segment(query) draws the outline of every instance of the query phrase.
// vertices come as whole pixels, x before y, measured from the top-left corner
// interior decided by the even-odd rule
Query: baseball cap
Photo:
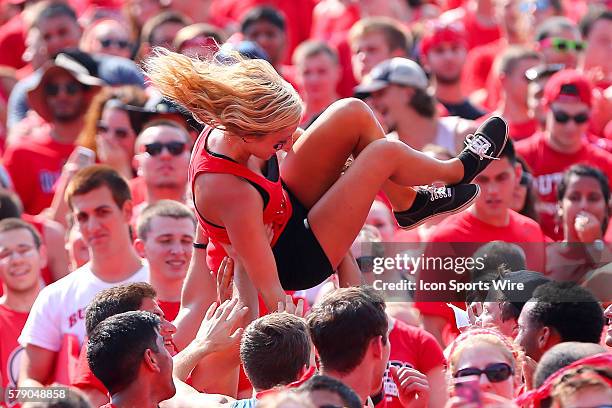
[[[467,40],[465,31],[462,25],[458,23],[446,24],[439,22],[432,22],[427,28],[420,42],[420,51],[421,55],[427,55],[431,48],[435,47],[443,43],[461,44],[467,47]]]
[[[419,89],[426,90],[428,86],[428,80],[426,75],[422,68],[415,62],[406,58],[397,57],[382,62],[375,66],[363,80],[361,84],[354,88],[355,96],[363,99],[373,92],[383,89],[391,84],[414,87]]]
[[[554,74],[548,81],[544,90],[544,101],[547,106],[556,101],[575,101],[582,102],[591,107],[592,101],[592,88],[590,82],[586,76],[577,70],[569,69],[565,69]]]

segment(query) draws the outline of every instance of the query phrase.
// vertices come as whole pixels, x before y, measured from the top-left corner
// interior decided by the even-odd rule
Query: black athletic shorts
[[[275,258],[280,281],[284,290],[302,290],[314,287],[322,282],[334,272],[333,268],[317,239],[308,225],[307,218],[308,211],[286,187],[285,189],[289,195],[292,207],[292,213],[291,218],[272,249]]]

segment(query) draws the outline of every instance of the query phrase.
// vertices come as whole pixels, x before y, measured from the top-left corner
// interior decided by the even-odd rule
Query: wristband
[[[207,243],[203,243],[193,242],[193,247],[197,249],[206,249],[207,247]]]

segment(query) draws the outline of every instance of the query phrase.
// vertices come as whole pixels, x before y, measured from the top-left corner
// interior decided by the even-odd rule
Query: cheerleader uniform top
[[[278,160],[275,154],[267,163],[267,177],[257,174],[245,166],[226,156],[209,151],[207,147],[207,140],[213,128],[204,130],[196,142],[192,153],[188,172],[189,182],[194,192],[194,182],[199,175],[207,173],[230,174],[240,178],[252,185],[260,194],[264,202],[263,221],[264,225],[272,225],[273,235],[271,246],[275,244],[292,215],[292,206],[287,192],[283,187],[280,175]],[[202,215],[198,207],[194,206],[199,225],[203,228],[209,238],[207,249],[207,263],[211,271],[216,273],[223,259],[227,255],[221,244],[231,244],[226,229],[207,220]]]

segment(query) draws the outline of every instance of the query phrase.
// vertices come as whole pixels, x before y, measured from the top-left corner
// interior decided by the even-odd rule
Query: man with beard
[[[138,215],[147,205],[153,204],[162,199],[172,200],[186,203],[187,177],[187,170],[190,158],[191,139],[186,129],[175,122],[168,120],[155,120],[148,123],[140,133],[135,143],[136,158],[138,165],[138,174],[143,177],[145,186],[145,201],[134,208],[134,216]]]
[[[15,188],[23,203],[25,213],[36,215],[51,204],[55,190],[55,184],[61,173],[62,167],[74,149],[76,140],[84,125],[84,115],[92,98],[100,88],[102,81],[97,78],[90,76],[86,68],[62,53],[46,65],[40,79],[27,94],[30,106],[46,123],[36,128],[28,135],[9,146],[4,157],[4,162],[13,180]]]
[[[458,116],[465,119],[473,120],[483,116],[485,112],[472,104],[468,99],[461,86],[461,77],[467,54],[467,41],[465,32],[460,25],[445,25],[436,21],[424,35],[421,41],[421,57],[424,67],[431,75],[432,85],[436,98],[448,110],[449,115]]]

